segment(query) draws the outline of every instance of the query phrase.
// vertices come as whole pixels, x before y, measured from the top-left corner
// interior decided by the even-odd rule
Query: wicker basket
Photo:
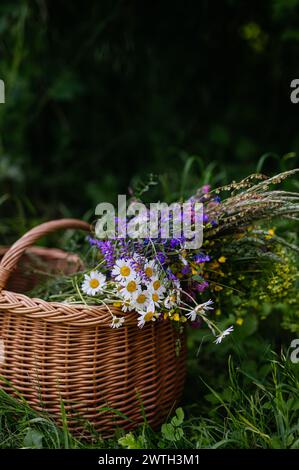
[[[24,295],[41,277],[26,273],[29,264],[38,266],[40,262],[46,265],[49,272],[54,273],[58,271],[71,272],[77,271],[82,265],[77,256],[59,250],[31,247],[42,236],[59,229],[73,229],[90,230],[87,223],[73,219],[63,219],[42,224],[27,233],[9,249],[0,251],[2,258],[0,266],[0,377],[1,387],[16,396],[21,394],[35,410],[47,412],[60,424],[62,403],[67,415],[69,429],[76,434],[88,433],[91,428],[105,436],[111,435],[116,427],[130,429],[143,422],[145,414],[149,423],[154,427],[160,425],[179,401],[183,387],[185,374],[185,335],[178,336],[170,322],[164,321],[148,324],[141,330],[137,327],[136,312],[127,313],[124,326],[118,329],[111,329],[111,313],[104,307],[48,302]],[[113,306],[111,310],[116,316],[122,312]],[[176,354],[178,339],[181,344],[180,354]]]

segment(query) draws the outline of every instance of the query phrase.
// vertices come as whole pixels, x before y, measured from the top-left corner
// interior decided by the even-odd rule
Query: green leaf
[[[272,448],[277,449],[281,449],[282,447],[282,443],[279,437],[277,436],[272,436],[271,438],[271,442]]]
[[[203,277],[197,274],[196,274],[192,276],[192,280],[196,281],[197,282],[201,282],[205,279]]]
[[[118,443],[124,448],[129,449],[141,449],[144,447],[143,444],[142,439],[139,435],[136,439],[132,432],[129,433],[125,435],[125,436],[118,439]]]
[[[164,438],[170,441],[175,441],[174,428],[171,423],[166,423],[162,425],[161,430],[162,434]]]
[[[43,444],[42,441],[44,436],[40,431],[30,428],[29,428],[24,438],[24,446],[28,448],[32,448],[39,449],[43,448]]]
[[[177,427],[181,425],[183,423],[184,419],[184,412],[182,408],[178,408],[176,411],[176,416],[172,418],[171,423],[173,426]]]
[[[179,441],[184,435],[184,433],[183,429],[179,427],[179,428],[176,429],[174,435],[175,441]]]

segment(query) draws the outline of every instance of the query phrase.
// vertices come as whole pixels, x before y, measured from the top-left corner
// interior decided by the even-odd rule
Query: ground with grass
[[[216,355],[216,345],[205,345],[200,342],[198,336],[191,330],[189,340],[188,374],[185,392],[182,403],[156,433],[146,423],[130,433],[118,429],[112,439],[103,440],[100,435],[95,434],[88,441],[72,436],[67,427],[67,419],[64,420],[64,426],[60,428],[47,415],[34,412],[25,402],[17,401],[1,391],[0,410],[0,448],[122,448],[127,449],[174,448],[188,448],[192,449],[211,448],[299,448],[299,364],[292,364],[289,355],[290,351],[278,354],[271,350],[270,343],[261,337],[257,338],[249,337],[239,342],[237,337],[229,339],[221,353]]]

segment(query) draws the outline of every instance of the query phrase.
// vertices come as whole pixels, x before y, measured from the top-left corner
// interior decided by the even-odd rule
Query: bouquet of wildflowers
[[[299,197],[297,193],[271,189],[272,185],[279,183],[298,170],[294,170],[269,178],[259,175],[253,175],[240,182],[213,190],[207,185],[203,186],[188,201],[189,210],[187,215],[161,212],[161,218],[156,232],[139,238],[128,238],[116,236],[105,239],[98,237],[96,228],[88,238],[93,256],[85,271],[62,279],[56,286],[56,292],[51,292],[51,300],[56,300],[64,295],[64,301],[103,305],[110,311],[111,305],[119,308],[119,314],[111,313],[111,328],[119,328],[124,324],[127,312],[132,311],[136,312],[137,326],[142,329],[146,323],[161,321],[171,321],[180,327],[187,322],[198,328],[204,321],[215,336],[215,342],[220,343],[224,337],[231,333],[233,325],[221,332],[212,318],[213,295],[222,290],[225,284],[222,279],[223,274],[221,267],[226,264],[228,255],[242,238],[252,238],[252,231],[256,229],[254,237],[259,242],[262,232],[259,228],[261,223],[277,217],[298,220]],[[189,249],[185,235],[168,237],[163,237],[162,222],[184,224],[184,216],[188,217],[192,230],[196,229],[197,204],[201,204],[201,229],[203,233],[203,243],[198,247]],[[139,228],[142,232],[148,220],[149,208],[138,219]],[[128,216],[121,221],[127,226],[132,222],[133,216]],[[229,273],[234,277],[238,273]],[[133,202],[140,202],[133,198]],[[269,233],[271,239],[273,234]]]

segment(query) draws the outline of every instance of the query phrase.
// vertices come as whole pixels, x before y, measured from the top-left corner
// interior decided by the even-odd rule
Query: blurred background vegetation
[[[163,190],[179,188],[187,161],[189,166],[190,186],[212,178],[214,184],[243,177],[257,168],[268,174],[295,166],[299,147],[298,119],[299,107],[290,102],[290,81],[298,76],[299,15],[299,0],[272,0],[256,1],[224,0],[216,4],[207,0],[183,2],[166,1],[155,4],[133,0],[85,2],[83,7],[73,2],[62,2],[58,5],[48,0],[2,0],[0,7],[0,77],[6,84],[6,103],[0,105],[0,203],[1,219],[12,215],[25,223],[66,215],[81,216],[102,200],[114,201],[116,193],[123,192],[135,181],[146,177],[149,172],[160,175]]]

